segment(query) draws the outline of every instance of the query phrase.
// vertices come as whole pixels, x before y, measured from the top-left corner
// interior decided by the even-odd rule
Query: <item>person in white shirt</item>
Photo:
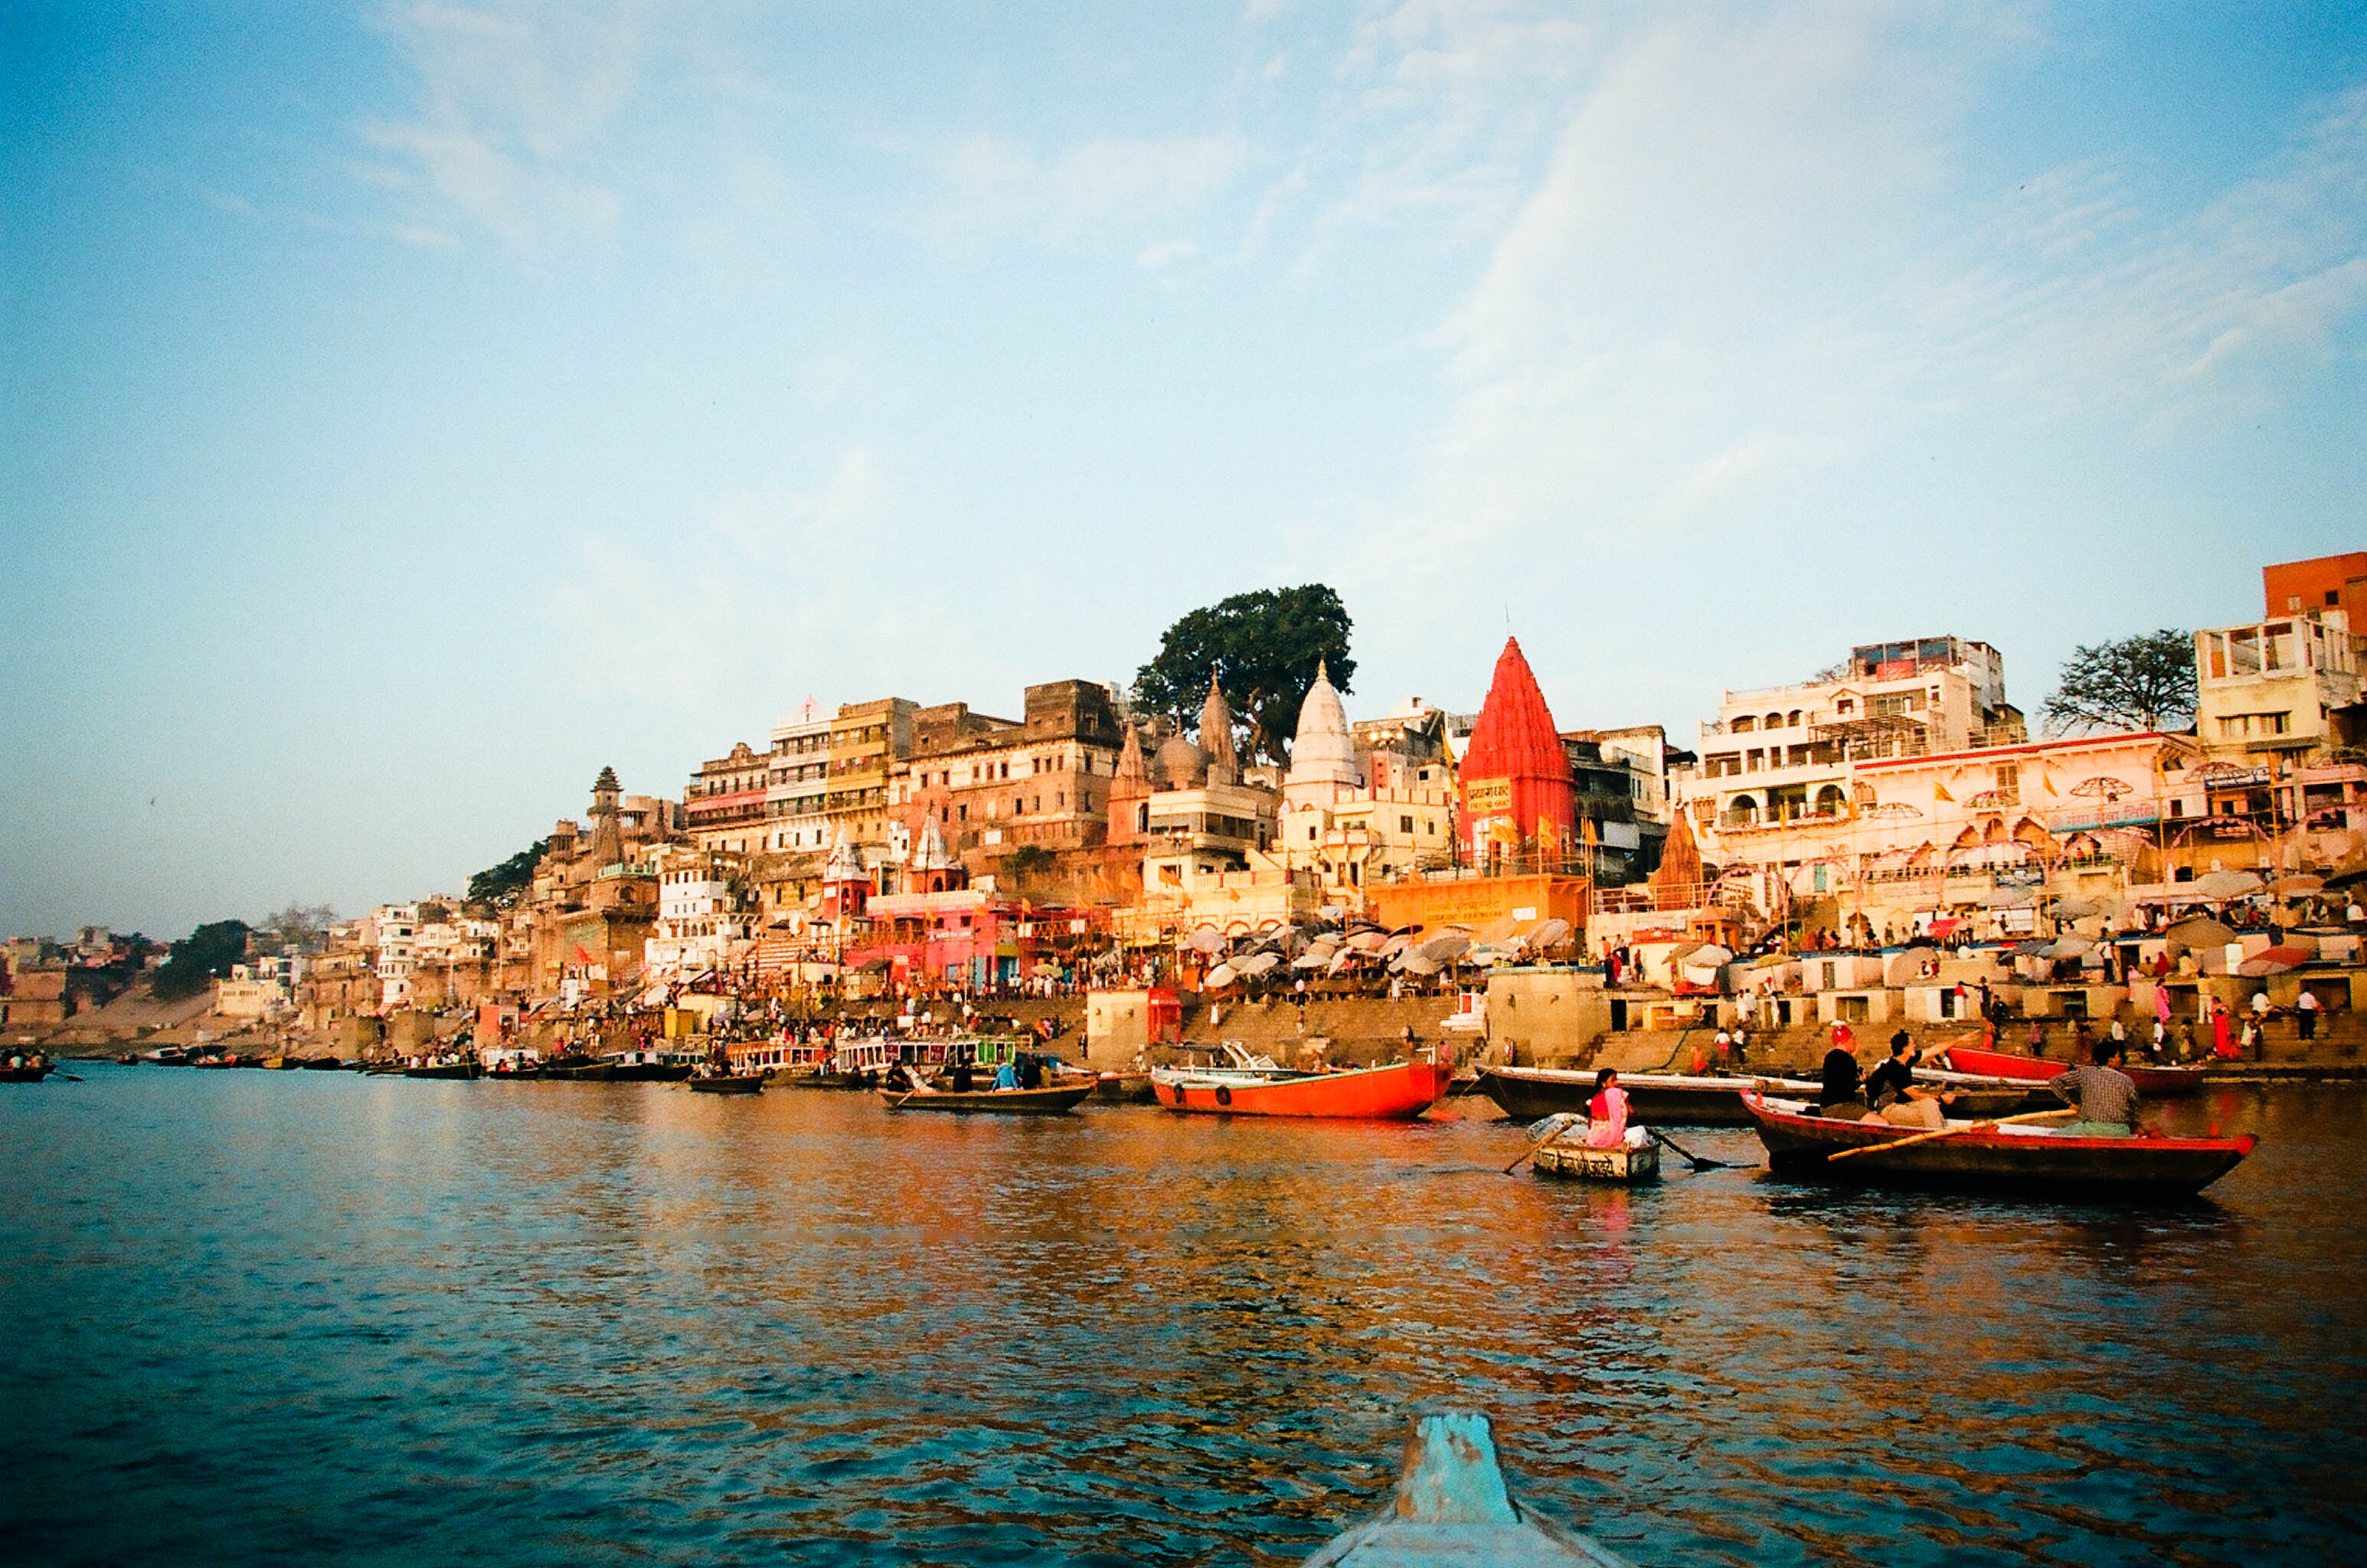
[[[2315,1039],[2318,1019],[2322,1005],[2312,992],[2305,988],[2300,993],[2295,1004],[2299,1038],[2305,1043]]]

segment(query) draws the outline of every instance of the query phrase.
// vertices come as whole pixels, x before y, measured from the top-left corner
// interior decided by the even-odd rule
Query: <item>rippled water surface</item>
[[[1442,1394],[1490,1409],[1526,1496],[1641,1563],[1933,1560],[2010,1562],[2358,1561],[2367,1523],[2367,1094],[2316,1089],[2214,1097],[2175,1114],[2265,1134],[2254,1158],[2195,1203],[2140,1208],[1829,1190],[1771,1179],[1750,1133],[1679,1134],[1697,1152],[1750,1163],[1630,1191],[1500,1174],[1524,1141],[1514,1124],[1464,1119],[1397,1127],[1190,1121],[1127,1107],[1043,1122],[889,1115],[869,1098],[799,1091],[718,1100],[663,1086],[460,1083],[89,1066],[85,1082],[0,1087],[8,1168],[0,1244],[6,1496],[0,1556],[49,1562],[1292,1562],[1370,1508],[1389,1484],[1405,1408]]]

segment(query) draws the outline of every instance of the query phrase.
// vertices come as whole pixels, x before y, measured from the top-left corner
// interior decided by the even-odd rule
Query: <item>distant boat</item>
[[[1961,1071],[2043,1084],[2070,1069],[2075,1064],[2068,1060],[2056,1061],[1964,1045],[1951,1045],[1946,1054],[1953,1066]],[[2208,1068],[2203,1066],[2163,1066],[2126,1062],[2120,1069],[2134,1081],[2141,1094],[2162,1098],[2199,1093]]]
[[[1327,1119],[1410,1120],[1420,1116],[1445,1092],[1453,1069],[1433,1061],[1411,1061],[1322,1074],[1255,1067],[1156,1068],[1150,1073],[1157,1104],[1176,1112]]]
[[[2258,1143],[2255,1136],[2197,1138],[2074,1135],[2037,1125],[1999,1126],[1962,1122],[1950,1123],[1943,1137],[1920,1136],[1916,1128],[1818,1116],[1804,1102],[1772,1100],[1756,1094],[1745,1097],[1774,1170],[1864,1182],[2002,1188],[2063,1194],[2180,1195],[2197,1193],[2239,1164]],[[1870,1153],[1835,1160],[1836,1154],[1893,1143],[1902,1145],[1895,1152]]]
[[[1628,1097],[1630,1116],[1638,1122],[1663,1125],[1749,1126],[1752,1121],[1741,1102],[1742,1094],[1759,1087],[1796,1095],[1815,1095],[1820,1086],[1812,1080],[1727,1075],[1622,1074],[1618,1082]],[[1478,1070],[1478,1092],[1492,1100],[1512,1118],[1525,1122],[1565,1111],[1583,1115],[1596,1090],[1595,1072],[1589,1070],[1482,1066]]]
[[[702,1077],[695,1076],[687,1080],[687,1088],[696,1092],[719,1095],[753,1095],[761,1092],[764,1085],[764,1075],[760,1073],[742,1075],[720,1075]]]
[[[1059,1114],[1068,1112],[1095,1091],[1094,1082],[1082,1082],[1035,1089],[975,1089],[967,1091],[938,1089],[923,1081],[910,1090],[882,1089],[880,1093],[889,1110],[1002,1114]]]
[[[1419,1413],[1412,1418],[1395,1492],[1387,1505],[1371,1518],[1335,1538],[1306,1561],[1305,1568],[1629,1568],[1625,1560],[1513,1499],[1498,1460],[1489,1417],[1478,1412],[1449,1409]]]
[[[32,1064],[22,1066],[0,1066],[0,1082],[40,1082],[54,1070],[54,1065],[45,1060],[38,1060]]]
[[[404,1068],[403,1076],[413,1078],[464,1080],[472,1080],[482,1076],[481,1063],[472,1055],[457,1061],[409,1066]]]

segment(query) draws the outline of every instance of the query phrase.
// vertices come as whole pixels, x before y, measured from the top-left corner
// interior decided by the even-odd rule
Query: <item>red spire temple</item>
[[[1515,859],[1535,868],[1557,867],[1575,838],[1575,806],[1570,766],[1547,705],[1515,638],[1508,638],[1460,766],[1464,846],[1474,864],[1501,866]]]

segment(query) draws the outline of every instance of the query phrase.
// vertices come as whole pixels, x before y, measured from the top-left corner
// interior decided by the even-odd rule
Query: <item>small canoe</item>
[[[1621,1074],[1619,1082],[1629,1100],[1629,1115],[1637,1122],[1659,1125],[1749,1126],[1751,1120],[1740,1102],[1741,1094],[1758,1088],[1790,1095],[1814,1095],[1819,1087],[1815,1081],[1732,1075]],[[1583,1116],[1595,1090],[1593,1071],[1509,1066],[1481,1066],[1477,1089],[1517,1120],[1527,1122],[1564,1111]]]
[[[1626,1568],[1624,1559],[1513,1500],[1498,1460],[1490,1423],[1483,1413],[1452,1409],[1418,1413],[1411,1421],[1395,1493],[1387,1505],[1372,1518],[1341,1534],[1306,1561],[1305,1568],[1415,1568],[1419,1565],[1494,1568]]]
[[[2068,1060],[2058,1061],[1955,1044],[1945,1053],[1953,1067],[1961,1071],[2043,1084],[2068,1070],[2075,1064]],[[2162,1099],[2199,1093],[2207,1069],[2201,1066],[2174,1066],[2126,1062],[2120,1070],[2129,1076],[2141,1094]]]
[[[1549,1144],[1532,1156],[1533,1168],[1538,1173],[1569,1179],[1614,1183],[1638,1183],[1657,1181],[1660,1174],[1659,1145],[1648,1143],[1641,1146],[1588,1147],[1579,1141]]]
[[[2197,1193],[2239,1164],[2258,1143],[2252,1134],[2234,1138],[2079,1137],[2030,1123],[1983,1128],[1974,1122],[1951,1122],[1948,1136],[1916,1142],[1918,1128],[1821,1117],[1805,1103],[1770,1100],[1756,1094],[1745,1097],[1775,1171],[1856,1181],[2007,1189],[2055,1195],[2101,1194],[2164,1196]],[[1895,1142],[1898,1150],[1832,1159],[1837,1153]]]
[[[1229,1068],[1155,1068],[1151,1075],[1157,1104],[1177,1112],[1333,1119],[1410,1120],[1420,1116],[1441,1097],[1451,1079],[1452,1068],[1433,1062],[1413,1061],[1329,1073],[1303,1073]]]
[[[687,1080],[688,1088],[695,1092],[720,1095],[751,1095],[762,1092],[765,1080],[762,1074],[746,1075],[725,1075],[703,1077],[694,1077]]]
[[[899,1111],[934,1111],[965,1113],[1056,1114],[1068,1112],[1093,1093],[1096,1085],[1086,1083],[1037,1089],[988,1089],[969,1091],[936,1090],[924,1086],[912,1090],[889,1089],[879,1091],[889,1109]]]
[[[473,1080],[482,1076],[481,1064],[474,1059],[452,1063],[408,1066],[403,1071],[403,1076],[413,1078],[456,1080]]]

